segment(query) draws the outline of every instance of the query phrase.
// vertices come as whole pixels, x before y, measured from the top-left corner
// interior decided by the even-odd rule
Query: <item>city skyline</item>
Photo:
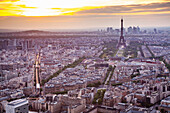
[[[106,27],[110,26],[113,27],[118,28],[120,24],[119,23],[119,19],[123,16],[126,22],[125,27],[131,26],[150,27],[170,27],[169,21],[170,15],[170,0],[153,0],[149,1],[143,0],[128,0],[124,1],[120,0],[119,1],[107,0],[108,1],[100,0],[98,1],[94,0],[88,1],[90,0],[80,1],[80,0],[75,2],[71,0],[59,1],[52,0],[49,2],[37,0],[36,1],[18,0],[1,0],[0,3],[1,8],[0,11],[0,29],[90,29]]]

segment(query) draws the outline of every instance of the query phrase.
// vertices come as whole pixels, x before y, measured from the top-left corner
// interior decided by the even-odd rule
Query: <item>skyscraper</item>
[[[128,28],[128,33],[132,34],[133,32],[133,30],[131,26],[129,27]]]

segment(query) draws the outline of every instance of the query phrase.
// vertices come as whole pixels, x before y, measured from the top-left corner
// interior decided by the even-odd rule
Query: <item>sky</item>
[[[123,18],[125,27],[131,26],[150,27],[170,27],[170,0],[0,0],[0,29],[87,29],[98,28],[111,27],[116,28],[120,27],[120,19]]]

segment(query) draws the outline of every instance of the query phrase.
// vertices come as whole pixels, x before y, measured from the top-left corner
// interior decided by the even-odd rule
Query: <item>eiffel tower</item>
[[[123,46],[124,47],[126,47],[125,38],[124,40],[123,31],[123,19],[121,19],[121,35],[119,41],[117,45],[117,49],[118,48]]]

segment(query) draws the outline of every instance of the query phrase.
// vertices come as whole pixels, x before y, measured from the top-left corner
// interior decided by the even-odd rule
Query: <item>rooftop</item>
[[[16,107],[26,104],[28,104],[28,101],[25,99],[17,99],[19,100],[15,100],[8,103],[8,105]]]

